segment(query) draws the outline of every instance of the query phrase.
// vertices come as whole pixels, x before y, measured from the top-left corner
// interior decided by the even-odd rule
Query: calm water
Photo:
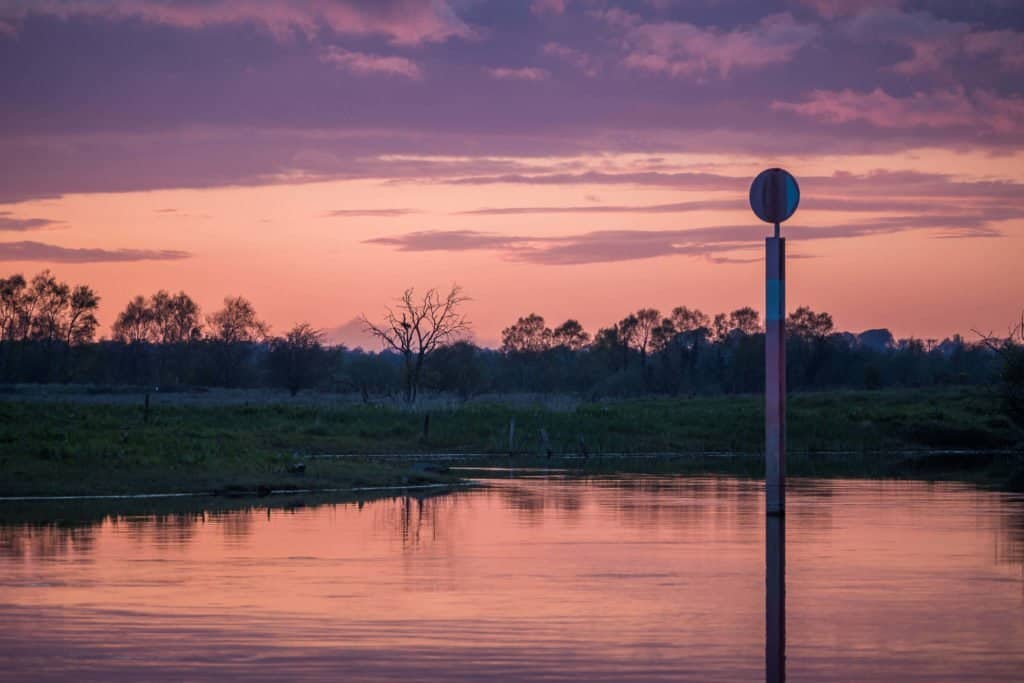
[[[368,503],[226,513],[106,518],[92,525],[0,525],[0,679],[22,681],[201,680],[474,681],[757,681],[765,677],[765,523],[760,485],[732,479],[624,477],[581,481],[550,478],[492,480],[492,487],[421,500],[400,498]],[[786,656],[790,681],[1019,681],[1024,679],[1024,498],[944,484],[823,481],[800,483],[790,491],[786,530]]]

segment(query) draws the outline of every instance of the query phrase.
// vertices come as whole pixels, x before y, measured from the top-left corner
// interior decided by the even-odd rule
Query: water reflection
[[[765,651],[765,679],[767,683],[785,683],[785,625],[786,621],[785,566],[785,517],[781,515],[766,516],[766,538],[765,542],[766,564],[766,577],[765,602],[766,606]]]
[[[314,504],[220,510],[84,510],[75,523],[71,511],[26,510],[20,520],[0,509],[0,670],[13,680],[315,680],[720,681],[769,680],[1017,680],[1024,665],[1024,499],[958,486],[908,482],[792,481],[786,519],[765,520],[760,482],[727,478],[615,477],[575,480],[556,476],[494,481],[489,488],[433,497],[398,497],[359,504]]]

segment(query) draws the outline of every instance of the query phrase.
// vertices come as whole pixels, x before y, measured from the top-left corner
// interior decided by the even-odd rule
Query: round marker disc
[[[750,188],[750,204],[753,211],[761,220],[773,224],[783,222],[792,216],[798,207],[800,195],[799,187],[794,177],[784,169],[772,168],[761,172],[754,180]]]

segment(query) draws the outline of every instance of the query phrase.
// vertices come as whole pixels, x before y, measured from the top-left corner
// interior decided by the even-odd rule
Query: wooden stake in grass
[[[546,429],[542,427],[540,430],[541,442],[541,447],[542,453],[546,455],[549,459],[552,455],[549,437]]]
[[[513,456],[515,452],[514,444],[515,440],[515,430],[516,422],[514,416],[510,418],[508,433],[508,455]]]
[[[425,443],[429,437],[430,423],[430,414],[426,413],[424,416],[423,431],[422,438]]]

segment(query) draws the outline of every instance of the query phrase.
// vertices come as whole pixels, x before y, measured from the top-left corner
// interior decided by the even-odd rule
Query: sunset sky
[[[226,295],[245,295],[278,332],[301,320],[334,332],[333,338],[359,343],[353,319],[364,312],[374,318],[406,288],[464,286],[477,342],[493,345],[515,317],[536,311],[554,325],[574,316],[591,332],[640,307],[696,306],[710,313],[763,304],[763,237],[771,231],[747,207],[747,187],[760,169],[782,165],[801,181],[802,206],[782,231],[789,239],[789,304],[830,311],[841,329],[888,327],[898,336],[941,337],[975,328],[1002,334],[1024,305],[1024,4],[1017,0],[646,0],[318,0],[269,3],[237,0],[0,0],[0,276],[50,269],[63,279],[96,287],[104,331],[132,295],[185,289],[210,313]]]

